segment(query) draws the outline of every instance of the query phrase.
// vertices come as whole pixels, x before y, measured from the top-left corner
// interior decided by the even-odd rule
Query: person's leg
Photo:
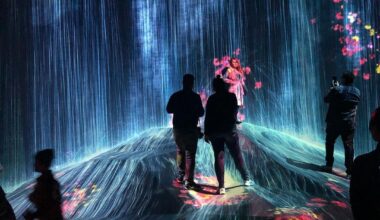
[[[245,181],[249,180],[249,176],[245,166],[243,158],[239,144],[239,138],[237,133],[235,132],[232,133],[227,135],[226,136],[226,144],[234,161],[236,167],[240,173],[243,180]]]
[[[224,188],[224,139],[219,137],[220,138],[211,138],[211,141],[214,153],[214,158],[215,160],[214,165],[217,178],[219,184],[219,188]]]
[[[337,125],[328,124],[326,130],[326,138],[325,143],[326,155],[325,160],[326,158],[326,166],[328,167],[332,167],[334,162],[334,156],[333,158],[334,150],[334,145],[336,140],[339,135],[339,131],[337,127]]]
[[[183,141],[184,137],[184,134],[176,130],[173,130],[174,141],[175,141],[177,147],[176,150],[176,159],[178,172],[177,176],[177,180],[181,183],[184,179],[185,175],[185,146]]]
[[[187,134],[186,139],[185,149],[186,151],[186,169],[187,181],[193,183],[194,181],[194,177],[195,163],[197,147],[198,139],[197,134],[195,131]]]
[[[354,154],[353,140],[355,131],[354,129],[347,129],[342,132],[341,137],[344,145],[345,155],[345,159],[346,173],[349,175],[351,175],[352,170],[353,166]]]

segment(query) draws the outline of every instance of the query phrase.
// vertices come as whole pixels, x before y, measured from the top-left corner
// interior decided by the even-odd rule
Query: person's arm
[[[366,194],[365,190],[368,189],[366,178],[363,174],[366,171],[362,169],[368,169],[366,168],[361,165],[363,160],[362,161],[362,157],[356,158],[354,162],[353,169],[350,182],[350,190],[349,188],[350,196],[350,200],[352,211],[355,217],[356,216],[361,215],[362,207],[360,206],[365,206],[365,202]]]
[[[175,97],[173,94],[169,99],[168,103],[167,104],[166,109],[167,113],[174,113],[175,111]]]
[[[235,117],[237,115],[239,107],[238,104],[237,99],[235,94],[232,94],[232,106]]]
[[[231,68],[228,68],[226,76],[224,79],[225,82],[231,85],[235,85],[241,82],[238,81],[240,80],[233,80],[231,76],[233,73],[234,75],[233,71],[235,71]]]
[[[351,103],[352,103],[357,105],[360,101],[360,91],[358,89],[354,88],[354,92],[352,92],[350,99]]]
[[[210,133],[210,129],[212,121],[213,113],[213,109],[212,98],[209,98],[206,105],[206,114],[204,122],[204,129],[205,139]]]
[[[196,102],[197,113],[198,117],[202,117],[204,114],[205,113],[204,108],[203,108],[201,99],[199,95],[197,95],[197,104]]]
[[[49,200],[49,196],[51,192],[47,190],[50,187],[46,186],[46,185],[43,181],[37,180],[34,190],[29,196],[30,201],[34,204],[37,209],[36,212],[33,212],[31,213],[35,218],[41,215],[40,213],[48,209],[50,205],[49,203],[48,205]]]
[[[238,84],[239,82],[240,81],[229,79],[230,78],[225,78],[224,81],[229,84],[234,85]]]
[[[331,103],[336,101],[337,97],[339,94],[337,90],[335,89],[331,89],[328,94],[324,97],[324,102],[327,103]]]

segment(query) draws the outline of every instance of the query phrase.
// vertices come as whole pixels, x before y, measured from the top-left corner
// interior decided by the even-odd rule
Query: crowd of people
[[[346,173],[347,177],[350,181],[350,199],[352,206],[352,211],[355,219],[380,219],[380,107],[371,116],[369,129],[374,140],[378,142],[377,148],[373,152],[357,157],[354,161],[354,148],[353,143],[356,126],[356,120],[357,108],[360,101],[360,91],[353,84],[355,77],[350,71],[342,74],[342,86],[335,82],[323,100],[329,105],[326,121],[326,140],[325,144],[326,164],[321,166],[321,171],[333,172],[334,155],[334,145],[337,138],[341,136],[344,145]],[[239,65],[233,57],[230,64],[231,68],[227,69],[226,74],[217,75],[212,83],[214,93],[208,99],[206,105],[206,113],[204,121],[204,138],[207,143],[211,143],[214,154],[214,163],[218,184],[217,194],[226,194],[224,183],[224,151],[227,147],[246,187],[254,184],[246,169],[243,156],[240,147],[236,124],[240,123],[238,116],[239,107],[243,106],[244,84],[243,76],[238,70]],[[173,129],[174,139],[177,145],[177,153],[178,175],[176,180],[188,189],[199,190],[200,186],[194,182],[194,172],[197,143],[199,136],[199,119],[204,113],[200,96],[193,91],[195,77],[190,74],[185,74],[183,78],[183,89],[175,93],[170,97],[167,107],[167,112],[173,114]]]

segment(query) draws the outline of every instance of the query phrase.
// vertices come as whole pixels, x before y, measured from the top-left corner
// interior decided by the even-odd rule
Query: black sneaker
[[[200,191],[202,189],[201,186],[192,181],[190,182],[186,181],[185,186],[185,188],[189,190]]]

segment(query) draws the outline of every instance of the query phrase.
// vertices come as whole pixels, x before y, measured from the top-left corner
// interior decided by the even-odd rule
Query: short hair
[[[183,87],[186,88],[191,88],[194,84],[195,77],[191,74],[185,74],[183,77]]]
[[[213,90],[218,93],[221,92],[226,92],[227,90],[227,86],[223,79],[222,79],[220,75],[217,75],[215,79],[214,77],[213,83],[212,81]]]
[[[373,113],[372,111],[371,118],[369,124],[369,129],[372,129],[374,126],[379,132],[380,130],[380,107],[378,107]]]
[[[52,163],[52,161],[54,157],[54,150],[52,149],[44,149],[46,150],[38,151],[35,156],[35,160],[42,164],[43,165],[47,167],[50,167]]]
[[[347,71],[342,74],[342,78],[344,82],[343,83],[347,84],[351,84],[353,83],[355,78],[354,74],[350,71]]]

